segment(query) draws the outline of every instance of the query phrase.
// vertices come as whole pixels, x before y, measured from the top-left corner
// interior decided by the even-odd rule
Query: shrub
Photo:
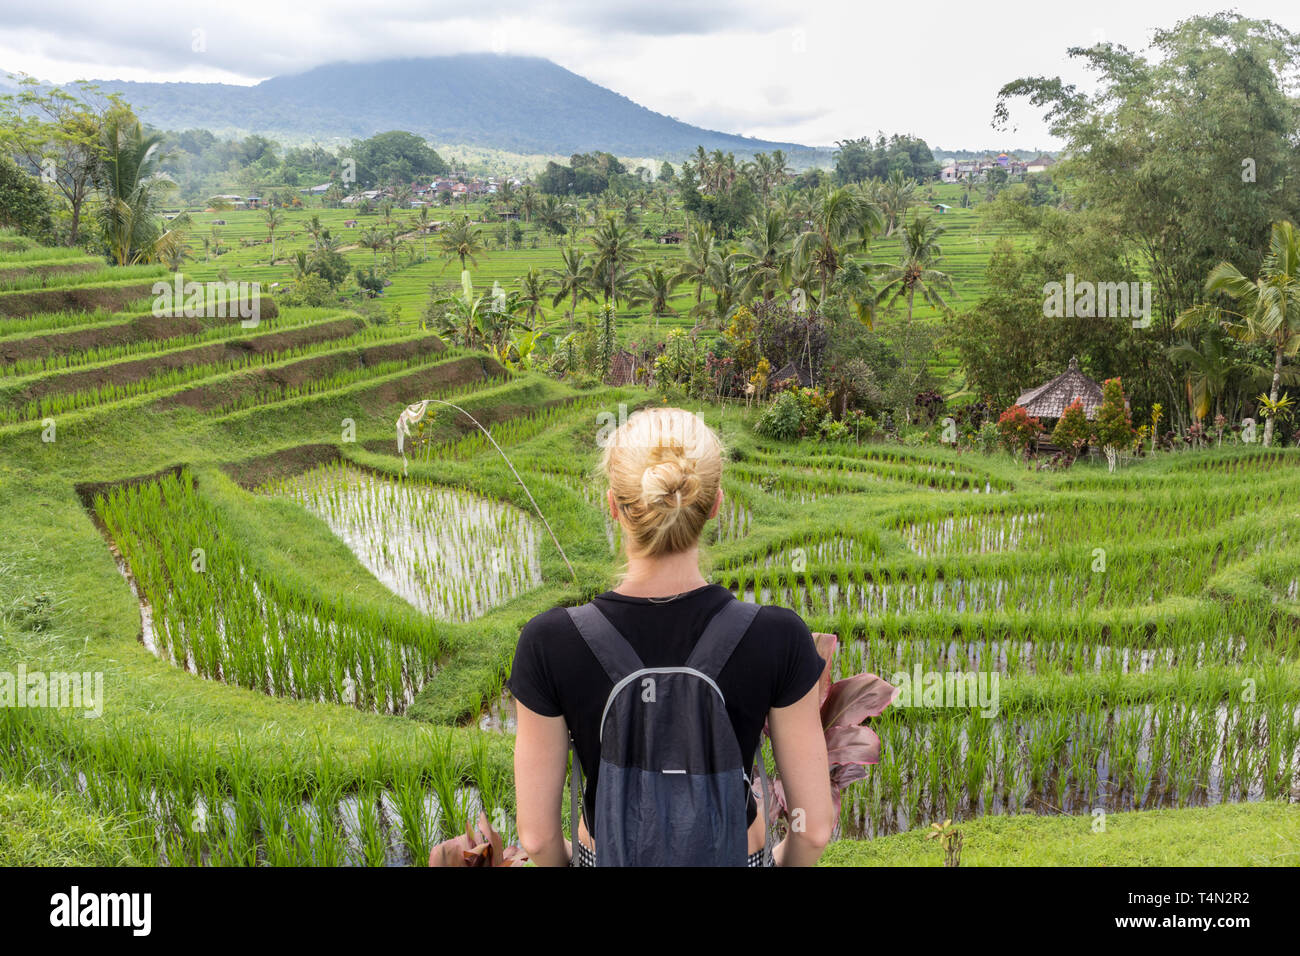
[[[850,440],[853,436],[853,431],[849,424],[844,420],[836,421],[832,415],[828,414],[820,421],[819,430],[822,440],[828,442],[842,442]]]
[[[40,180],[24,171],[7,156],[0,156],[0,226],[13,229],[23,235],[41,239],[50,238],[53,228],[53,204],[49,192]]]
[[[792,441],[804,436],[817,428],[825,413],[825,402],[823,397],[819,408],[812,389],[791,389],[782,391],[754,425],[755,432],[760,436],[785,441]]]
[[[1076,454],[1093,440],[1093,426],[1087,419],[1081,400],[1076,398],[1064,411],[1052,434],[1052,441],[1062,449]]]
[[[1117,461],[1118,451],[1129,446],[1133,442],[1134,431],[1125,401],[1120,378],[1116,377],[1105,381],[1103,388],[1103,400],[1098,412],[1096,427],[1097,439],[1105,450],[1110,471],[1114,471]],[[1157,415],[1153,414],[1153,426],[1158,420]]]
[[[337,302],[337,296],[328,281],[319,275],[311,272],[300,277],[290,286],[281,293],[281,299],[285,305],[292,306],[321,307]]]
[[[372,266],[367,269],[363,269],[359,267],[355,270],[355,275],[358,286],[363,290],[364,294],[370,297],[376,296],[382,292],[385,285],[384,277]]]
[[[1002,443],[1011,452],[1018,455],[1031,446],[1043,428],[1038,418],[1029,416],[1026,410],[1021,406],[1013,405],[1000,415],[997,426]]]
[[[976,449],[985,454],[992,454],[998,447],[1001,440],[1001,436],[998,424],[991,421],[985,421],[974,435],[973,442]]]

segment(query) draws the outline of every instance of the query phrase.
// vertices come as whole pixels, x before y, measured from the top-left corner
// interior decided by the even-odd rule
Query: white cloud
[[[1086,83],[1086,75],[1063,55],[1067,47],[1104,39],[1142,49],[1152,27],[1168,27],[1186,15],[1180,0],[1157,0],[1138,8],[1128,0],[1096,0],[1088,5],[1033,8],[1010,15],[954,2],[884,6],[819,0],[791,4],[783,0],[637,0],[498,0],[478,14],[459,0],[320,0],[312,5],[264,0],[231,0],[220,5],[137,0],[127,8],[97,0],[55,1],[0,12],[0,67],[63,82],[78,78],[250,82],[339,60],[359,61],[484,50],[542,56],[652,109],[704,127],[818,145],[877,132],[910,132],[946,147],[1052,146],[1039,116],[1023,103],[1012,114],[1019,131],[1009,137],[990,129],[997,90],[1019,76],[1046,74]],[[1243,13],[1292,23],[1291,0],[1257,0]]]

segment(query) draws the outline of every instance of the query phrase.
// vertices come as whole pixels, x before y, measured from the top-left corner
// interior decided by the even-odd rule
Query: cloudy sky
[[[50,2],[0,8],[0,70],[22,71],[57,83],[86,78],[246,83],[339,60],[359,61],[469,51],[540,55],[648,107],[702,127],[818,146],[880,130],[919,134],[933,146],[956,148],[1055,146],[1034,110],[1024,104],[1012,115],[1016,130],[1005,135],[992,131],[990,121],[998,87],[1020,76],[1046,74],[1086,83],[1087,76],[1063,56],[1067,47],[1105,40],[1144,49],[1152,29],[1226,4],[1163,0],[1096,0],[1083,4],[923,2],[881,4],[867,0],[496,0],[476,5],[444,0],[318,0],[310,5],[272,0],[224,0],[210,3],[158,0]],[[1293,0],[1243,0],[1237,10],[1300,31],[1300,10]]]

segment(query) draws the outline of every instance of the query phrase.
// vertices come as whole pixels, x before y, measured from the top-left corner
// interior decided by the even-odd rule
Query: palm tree
[[[205,250],[208,246],[209,241],[211,245],[211,254],[218,257],[221,253],[222,243],[220,227],[213,224],[210,229],[210,234],[205,243]]]
[[[630,305],[645,304],[649,306],[649,312],[656,318],[656,328],[659,316],[675,315],[676,311],[668,305],[681,279],[679,275],[665,270],[660,264],[645,268],[637,276],[635,285],[629,298]]]
[[[859,243],[865,221],[874,215],[874,207],[865,205],[858,191],[847,187],[832,187],[828,185],[819,188],[808,209],[811,226],[802,231],[795,242],[794,255],[796,269],[812,276],[820,285],[820,300],[824,299],[829,285],[842,265],[849,248]]]
[[[593,284],[601,293],[607,305],[612,298],[616,305],[626,289],[626,278],[629,266],[638,259],[640,254],[635,243],[635,238],[630,227],[618,225],[613,216],[609,216],[588,239],[593,247],[590,263],[590,267]]]
[[[640,217],[639,205],[635,196],[628,194],[624,199],[621,206],[621,210],[625,224],[630,225],[637,223]]]
[[[306,229],[311,236],[313,241],[314,248],[320,249],[322,244],[322,237],[326,230],[320,219],[319,214],[313,214],[308,221],[306,225]]]
[[[378,251],[385,249],[387,245],[388,239],[385,233],[375,227],[371,227],[366,229],[358,239],[358,244],[372,251],[372,265],[377,264],[377,257]]]
[[[559,234],[565,231],[563,226],[564,220],[571,215],[572,209],[564,205],[556,195],[546,195],[539,200],[531,199],[533,210],[537,216],[540,224],[549,231]],[[521,205],[525,200],[521,197]]]
[[[791,249],[789,243],[793,230],[791,221],[779,210],[766,209],[752,215],[749,225],[749,236],[742,241],[740,249],[734,254],[744,286],[743,294],[746,299],[760,293],[764,300],[770,300],[787,286],[790,275]]]
[[[429,207],[426,205],[420,207],[417,214],[412,218],[412,226],[413,230],[419,233],[423,239],[423,249],[426,259],[428,255],[428,235],[432,222],[430,216]]]
[[[274,265],[276,257],[275,252],[275,231],[285,224],[285,218],[279,211],[273,208],[269,208],[265,210],[264,219],[271,243],[271,259],[270,264]]]
[[[671,217],[675,207],[674,201],[671,193],[666,190],[658,193],[654,202],[654,206],[655,210],[660,216],[664,226],[671,227]]]
[[[482,236],[482,230],[470,224],[468,217],[464,215],[439,233],[438,241],[442,249],[442,257],[449,263],[452,258],[459,258],[462,272],[464,272],[466,259],[478,266],[476,256],[486,251]]]
[[[915,297],[919,294],[926,303],[945,312],[950,310],[941,293],[956,293],[950,276],[932,267],[941,260],[941,249],[937,241],[944,231],[943,227],[935,224],[929,215],[920,215],[903,224],[900,235],[901,250],[897,264],[883,270],[882,284],[876,300],[892,305],[902,298],[906,299],[908,324],[912,321]]]
[[[294,272],[294,279],[301,279],[311,272],[311,260],[307,252],[303,250],[297,250],[293,255],[290,261]]]
[[[739,274],[735,257],[718,251],[710,261],[707,271],[707,282],[714,295],[713,312],[719,328],[724,325],[734,305],[739,298],[744,284]]]
[[[515,196],[515,190],[507,178],[497,185],[495,196],[496,202],[500,204],[504,211],[515,211],[515,206],[518,204]]]
[[[695,306],[698,310],[701,304],[703,288],[707,281],[709,265],[714,256],[714,232],[709,224],[700,222],[690,232],[686,257],[678,273],[678,281],[689,281],[694,283],[696,287]]]
[[[520,188],[517,203],[520,212],[523,216],[526,223],[531,222],[531,216],[538,211],[541,204],[541,200],[534,186],[529,183]],[[558,202],[558,197],[548,196],[547,198]]]
[[[892,235],[900,223],[906,219],[906,212],[915,201],[916,182],[905,177],[901,170],[895,169],[889,176],[887,180],[879,189],[880,200],[885,216],[885,236]]]
[[[571,303],[568,313],[569,322],[571,328],[576,318],[576,309],[580,299],[594,301],[589,289],[590,273],[587,258],[579,252],[575,246],[569,244],[561,248],[561,268],[547,270],[549,275],[556,280],[556,289],[552,301],[552,306],[558,306],[567,298]]]
[[[1207,304],[1196,306],[1179,315],[1176,326],[1208,320],[1216,321],[1232,337],[1251,344],[1267,345],[1273,349],[1274,359],[1268,400],[1263,445],[1270,447],[1275,423],[1272,407],[1276,406],[1285,357],[1295,356],[1300,347],[1300,243],[1294,225],[1288,220],[1272,224],[1269,251],[1262,264],[1258,277],[1251,281],[1229,262],[1221,262],[1211,271],[1205,286],[1207,292],[1222,294],[1238,304],[1240,311],[1234,311]]]
[[[110,259],[117,265],[166,261],[182,238],[179,228],[162,229],[161,213],[167,198],[177,185],[161,169],[161,164],[167,157],[161,132],[146,133],[140,121],[127,108],[114,108],[105,115],[101,135],[101,154],[94,180],[104,197],[99,215],[101,234]]]
[[[767,207],[772,189],[783,183],[789,172],[788,164],[782,151],[778,150],[771,154],[761,152],[756,154],[752,163],[746,164],[746,169],[750,174],[761,195],[763,205]]]
[[[535,323],[540,310],[542,301],[546,296],[549,283],[538,270],[535,266],[531,266],[527,272],[516,280],[517,284],[521,286],[520,295],[522,300],[527,303],[528,319],[530,324]]]
[[[385,235],[386,243],[386,247],[391,257],[392,265],[396,268],[399,249],[401,248],[399,239],[400,231],[399,227],[394,226],[387,229]]]
[[[181,270],[185,261],[190,258],[187,251],[186,246],[182,243],[176,243],[174,244],[169,244],[163,253],[164,258],[163,260],[170,271],[176,272]]]
[[[1190,411],[1195,421],[1203,421],[1212,411],[1217,415],[1222,413],[1222,399],[1232,379],[1242,374],[1255,371],[1254,367],[1239,361],[1232,355],[1221,329],[1213,324],[1203,327],[1199,340],[1189,339],[1167,348],[1169,358],[1186,369],[1186,388]]]

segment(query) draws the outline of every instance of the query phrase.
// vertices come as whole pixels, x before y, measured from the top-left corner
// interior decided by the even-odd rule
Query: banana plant
[[[496,353],[499,360],[509,369],[527,371],[530,367],[530,359],[534,351],[538,350],[539,344],[545,337],[547,333],[540,330],[525,330],[501,346]]]

